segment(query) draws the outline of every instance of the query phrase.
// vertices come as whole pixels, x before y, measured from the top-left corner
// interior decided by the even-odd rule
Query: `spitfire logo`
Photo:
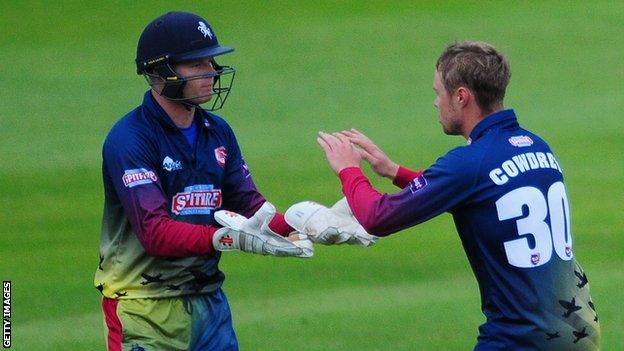
[[[125,187],[131,188],[135,186],[156,182],[158,178],[156,174],[152,171],[148,171],[147,169],[143,168],[137,169],[125,170],[122,179]]]
[[[162,164],[163,168],[164,169],[170,172],[173,171],[182,169],[182,165],[181,161],[174,161],[171,157],[167,156],[163,160]]]
[[[527,147],[532,145],[533,144],[533,140],[528,136],[522,135],[518,136],[514,136],[508,139],[511,145],[512,145],[516,147]]]
[[[199,22],[198,21],[199,25],[197,28],[203,35],[205,37],[203,38],[208,37],[211,39],[213,39],[213,34],[210,29],[204,22],[200,21]]]
[[[425,175],[420,175],[412,180],[409,184],[409,187],[412,194],[413,194],[423,189],[428,184],[424,176]]]
[[[183,192],[177,193],[173,198],[171,212],[177,215],[206,215],[212,213],[210,212],[220,207],[222,203],[222,194],[220,189],[214,189],[213,185],[193,185],[185,188]]]
[[[222,146],[214,149],[215,157],[219,166],[223,168],[225,165],[227,154],[226,148]]]

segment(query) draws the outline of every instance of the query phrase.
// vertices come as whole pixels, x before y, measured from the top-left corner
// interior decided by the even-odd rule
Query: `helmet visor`
[[[213,57],[235,51],[233,50],[235,49],[228,47],[217,46],[206,48],[201,49],[178,55],[171,57],[171,62],[174,63],[187,61],[191,61],[195,60],[209,57]]]

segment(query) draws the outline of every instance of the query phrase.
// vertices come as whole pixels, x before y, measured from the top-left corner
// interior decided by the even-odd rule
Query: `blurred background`
[[[435,62],[446,45],[456,40],[489,41],[508,56],[513,69],[505,105],[515,109],[523,126],[545,137],[557,155],[565,173],[572,214],[575,254],[587,273],[602,326],[604,350],[624,349],[624,256],[622,242],[624,190],[623,126],[624,92],[624,3],[617,1],[430,1],[314,1],[58,1],[5,1],[0,12],[0,205],[0,279],[13,281],[13,348],[17,350],[104,350],[105,334],[100,306],[100,294],[91,284],[97,264],[103,194],[100,175],[102,142],[113,123],[140,103],[147,85],[134,69],[136,42],[146,23],[169,10],[193,11],[208,19],[222,44],[237,49],[218,61],[237,68],[233,90],[220,114],[233,126],[260,191],[282,211],[293,203],[308,199],[330,205],[341,197],[339,183],[327,165],[315,138],[318,131],[335,131],[355,127],[366,133],[395,160],[412,168],[426,168],[450,148],[464,144],[463,138],[443,135],[433,104],[432,82]],[[224,254],[221,266],[227,277],[224,288],[229,297],[242,350],[466,350],[474,347],[478,325],[482,323],[478,289],[449,214],[445,215],[385,239],[372,248],[317,246],[313,260],[282,259],[235,253]],[[392,185],[373,177],[374,184],[387,193],[395,191]]]

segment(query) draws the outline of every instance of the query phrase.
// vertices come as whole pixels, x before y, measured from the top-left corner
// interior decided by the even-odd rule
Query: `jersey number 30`
[[[551,259],[553,248],[556,254],[563,260],[571,260],[573,256],[572,251],[572,240],[570,232],[570,225],[569,206],[563,182],[555,182],[550,186],[546,198],[538,188],[532,187],[521,187],[509,192],[496,201],[499,221],[522,217],[516,220],[517,231],[520,238],[504,242],[505,252],[509,263],[514,266],[524,268],[531,268],[545,264]],[[527,215],[523,217],[523,209],[526,205],[528,211]],[[545,221],[548,215],[550,219],[550,226]],[[529,234],[533,239],[530,245],[528,238]]]

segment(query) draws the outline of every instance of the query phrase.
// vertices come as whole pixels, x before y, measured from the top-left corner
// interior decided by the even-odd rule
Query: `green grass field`
[[[100,146],[108,130],[116,120],[139,103],[147,84],[136,74],[133,62],[138,36],[148,21],[171,9],[196,11],[209,20],[223,44],[237,48],[221,60],[238,68],[233,91],[221,114],[233,125],[259,188],[282,212],[292,203],[309,198],[329,204],[341,197],[338,184],[315,141],[316,132],[356,127],[368,134],[396,160],[414,168],[425,168],[450,148],[464,143],[461,138],[443,136],[433,105],[432,77],[435,61],[447,43],[463,39],[490,41],[510,57],[513,73],[505,105],[515,108],[522,124],[548,140],[564,168],[571,205],[576,256],[588,274],[603,330],[603,350],[624,350],[624,257],[622,241],[624,192],[624,146],[622,114],[624,107],[624,4],[620,2],[455,2],[278,1],[274,2],[231,1],[145,2],[117,1],[85,2],[7,1],[0,12],[0,189],[2,209],[0,213],[0,278],[13,281],[13,349],[18,350],[101,350],[105,346],[99,294],[91,284],[96,267],[103,196],[100,175]],[[481,316],[477,286],[449,215],[445,215],[386,239],[371,248],[317,246],[313,260],[280,259],[233,253],[224,255],[221,266],[228,277],[225,284],[242,350],[467,350],[473,347]],[[387,192],[395,189],[377,178],[374,183]]]

